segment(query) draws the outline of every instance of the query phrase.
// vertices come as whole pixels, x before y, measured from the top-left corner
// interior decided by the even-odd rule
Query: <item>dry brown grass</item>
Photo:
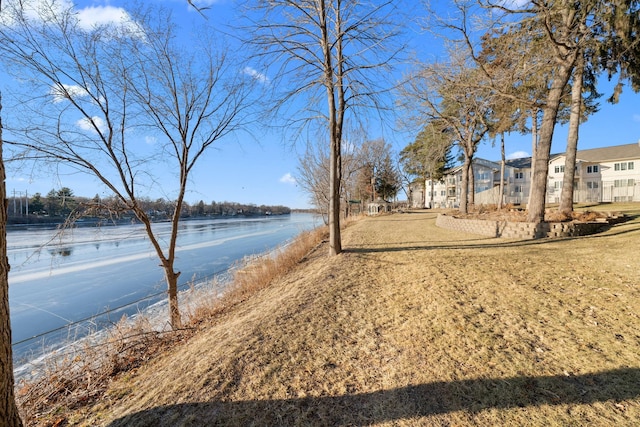
[[[224,291],[221,295],[213,294],[205,294],[201,296],[201,302],[195,306],[189,316],[192,324],[204,322],[216,316],[242,302],[251,295],[268,286],[276,279],[286,274],[306,258],[309,253],[320,245],[327,235],[327,229],[322,226],[313,230],[303,232],[287,245],[280,247],[268,254],[257,257],[249,257],[241,261],[237,267],[233,269],[233,273],[230,283],[226,285]]]
[[[188,320],[188,327],[175,331],[159,329],[155,321],[142,313],[132,319],[125,318],[106,331],[71,344],[57,354],[52,355],[42,364],[35,365],[33,378],[21,381],[17,388],[17,398],[23,419],[27,425],[62,425],[67,422],[67,411],[90,404],[102,398],[110,382],[116,377],[125,378],[133,371],[167,349],[189,339],[197,327],[243,301],[249,295],[268,285],[272,281],[288,272],[312,250],[320,244],[326,233],[325,229],[319,228],[299,234],[288,246],[278,248],[269,254],[245,259],[231,270],[235,272],[230,283],[221,283],[214,279],[205,286],[193,287],[190,293],[182,296],[183,314]]]
[[[187,329],[176,331],[156,331],[144,316],[138,316],[133,320],[124,318],[103,334],[92,336],[71,344],[44,360],[42,364],[35,365],[33,378],[19,381],[16,394],[22,417],[27,425],[58,425],[64,422],[67,410],[89,404],[103,395],[112,379],[120,373],[134,369],[151,359],[156,353],[189,337],[193,331]]]
[[[387,215],[358,222],[343,233],[345,253],[328,259],[322,246],[289,272],[216,316],[184,345],[178,344],[136,370],[110,384],[101,402],[63,413],[69,424],[118,426],[261,425],[396,425],[400,426],[487,425],[582,426],[638,425],[640,414],[640,205],[612,206],[633,216],[631,220],[589,237],[528,241],[489,238],[439,229],[433,212]]]

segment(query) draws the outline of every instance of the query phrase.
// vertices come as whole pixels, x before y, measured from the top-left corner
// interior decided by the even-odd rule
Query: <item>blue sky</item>
[[[222,141],[202,159],[192,174],[186,201],[192,202],[231,201],[258,204],[285,205],[295,208],[308,207],[308,197],[296,183],[298,156],[304,149],[302,144],[295,145],[283,135],[257,127],[251,134],[237,134]],[[580,129],[579,149],[633,143],[640,139],[640,97],[628,90],[623,93],[620,103],[616,105],[609,104],[602,97],[600,112],[590,118]],[[30,169],[9,167],[7,179],[7,189],[9,193],[13,191],[45,194],[53,188],[58,189],[65,186],[74,190],[75,194],[90,197],[96,194],[108,194],[95,181],[76,174],[70,174],[61,166],[57,172],[44,168]],[[129,2],[114,0],[75,1],[76,8],[88,22],[120,17]],[[227,31],[227,25],[237,20],[234,0],[193,1],[193,3],[210,8],[204,11],[208,25]],[[186,32],[195,24],[200,25],[204,18],[188,5],[187,0],[156,0],[172,10],[174,19]],[[416,49],[416,55],[422,58],[437,57],[441,50],[434,38],[415,30],[409,30],[405,34],[412,49]],[[509,157],[517,153],[528,156],[531,151],[531,136],[513,134],[506,137],[506,152]],[[383,137],[398,151],[412,140],[413,134],[398,132],[388,128],[382,133],[367,135],[372,139]],[[482,143],[476,156],[492,160],[500,159],[499,147],[489,141]],[[563,152],[566,139],[566,128],[557,126],[552,152]],[[421,11],[419,2],[406,0],[407,6]],[[607,95],[611,85],[604,81],[599,90]],[[153,199],[162,195],[149,194]],[[168,187],[166,193],[170,194],[172,189]],[[253,67],[249,62],[246,67]]]

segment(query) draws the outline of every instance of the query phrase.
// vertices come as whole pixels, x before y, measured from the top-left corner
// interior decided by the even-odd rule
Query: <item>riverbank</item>
[[[283,277],[249,296],[241,303],[210,318],[191,338],[173,343],[172,347],[146,364],[115,377],[98,403],[57,412],[59,419],[70,424],[120,426],[239,425],[635,425],[640,417],[640,287],[638,281],[640,238],[640,206],[629,205],[632,220],[597,235],[573,239],[527,241],[490,238],[436,228],[436,213],[427,212],[387,215],[358,221],[343,232],[344,254],[328,259],[325,245],[320,246]]]
[[[93,217],[87,216],[71,219],[67,216],[59,216],[55,217],[32,215],[25,217],[9,217],[7,226],[7,230],[46,229],[56,229],[90,227],[107,227],[136,224],[142,224],[134,215],[130,214],[117,218]],[[278,212],[274,213],[270,211],[262,212],[247,212],[227,214],[216,214],[185,216],[180,218],[180,222],[208,220],[216,220],[234,218],[242,219],[289,215],[293,212],[296,213],[309,213],[316,214],[311,210],[297,210],[293,211],[286,208],[287,212]],[[151,217],[151,223],[165,223],[171,221],[171,217],[164,215]]]

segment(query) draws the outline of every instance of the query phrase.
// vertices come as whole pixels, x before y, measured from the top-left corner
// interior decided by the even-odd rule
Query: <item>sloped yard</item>
[[[597,235],[572,239],[522,241],[482,237],[436,228],[434,212],[417,212],[362,219],[344,231],[345,254],[328,259],[324,245],[303,261],[295,270],[230,311],[220,315],[184,344],[176,345],[146,365],[115,379],[101,403],[71,411],[63,417],[71,424],[120,426],[247,425],[397,425],[402,426],[481,425],[617,425],[638,425],[640,415],[640,205],[621,207],[634,218]]]

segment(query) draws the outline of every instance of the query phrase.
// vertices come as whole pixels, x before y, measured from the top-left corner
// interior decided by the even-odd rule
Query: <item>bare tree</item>
[[[0,420],[2,420],[2,426],[11,427],[18,427],[23,425],[21,421],[15,400],[12,345],[9,300],[9,284],[8,280],[9,266],[7,255],[7,242],[6,235],[7,213],[8,206],[5,181],[6,177],[3,153],[2,120],[2,98],[0,93],[0,395]]]
[[[571,87],[571,116],[569,124],[569,129],[565,154],[565,165],[561,196],[558,211],[563,214],[569,217],[573,211],[573,204],[574,182],[579,130],[582,102],[582,97],[583,79],[585,64],[583,55],[579,53],[573,76],[573,81]]]
[[[380,198],[388,201],[396,195],[400,188],[401,180],[399,173],[392,159],[393,155],[391,145],[387,143],[383,138],[377,138],[379,139],[367,140],[361,145],[358,155],[358,172],[357,181],[360,195],[367,194],[367,199],[373,202]],[[362,187],[366,187],[369,191],[363,192]]]
[[[467,213],[469,204],[474,205],[474,188],[472,164],[478,145],[491,130],[494,122],[492,100],[494,93],[479,82],[485,77],[462,55],[451,52],[449,62],[429,64],[408,79],[402,93],[414,115],[414,121],[426,123],[435,121],[443,125],[443,131],[449,134],[450,140],[454,141],[464,154],[464,162],[462,170],[462,194],[460,198],[460,212]]]
[[[9,288],[8,274],[10,267],[7,256],[7,240],[6,231],[8,208],[8,201],[6,191],[6,176],[3,152],[2,98],[2,97],[0,92],[0,420],[3,420],[3,426],[10,427],[19,427],[23,426],[18,410],[15,399],[11,323],[10,319]],[[2,4],[0,0],[0,14],[2,11]]]
[[[132,211],[144,226],[164,270],[168,291],[171,326],[178,329],[181,325],[177,293],[176,247],[179,220],[190,174],[198,161],[217,141],[237,129],[244,119],[246,92],[245,84],[225,54],[215,51],[209,38],[201,36],[202,44],[194,43],[185,49],[175,43],[175,28],[166,10],[148,11],[114,25],[84,27],[72,9],[64,7],[68,3],[49,0],[44,8],[28,9],[29,1],[12,4],[8,9],[8,25],[0,26],[0,51],[20,79],[15,81],[19,104],[25,108],[22,119],[14,121],[11,129],[15,139],[12,143],[23,157],[61,162],[98,179],[120,201],[123,208]],[[166,242],[154,233],[151,218],[140,202],[153,188],[161,192],[153,167],[158,168],[160,160],[166,166],[158,173],[176,177],[171,233]],[[145,136],[157,141],[151,148],[140,141]]]
[[[341,199],[344,204],[343,212],[345,217],[349,214],[349,203],[355,199],[362,201],[373,199],[372,194],[375,190],[375,177],[380,175],[380,170],[385,159],[391,159],[391,146],[385,143],[383,139],[370,140],[360,143],[356,139],[352,139],[342,146],[342,168],[340,188]],[[327,146],[321,143],[309,143],[305,152],[299,159],[297,180],[305,191],[310,195],[311,202],[321,213],[326,224],[328,222],[329,202],[328,183],[329,155]],[[362,136],[356,132],[354,138]]]
[[[621,79],[630,79],[634,88],[638,89],[637,71],[640,63],[637,59],[639,52],[637,37],[639,22],[637,1],[615,1],[551,2],[533,0],[521,9],[511,9],[503,2],[483,0],[487,7],[507,13],[509,22],[514,22],[514,14],[518,14],[523,22],[537,21],[544,31],[546,48],[552,70],[542,108],[543,115],[533,168],[533,178],[529,204],[528,221],[541,222],[544,218],[549,158],[553,133],[568,82],[574,76],[574,92],[571,136],[568,140],[565,185],[561,210],[566,213],[572,209],[573,172],[575,165],[575,152],[577,148],[577,122],[588,110],[584,109],[581,115],[579,110],[582,105],[580,83],[592,66],[594,70],[603,64],[610,74],[619,71]],[[597,54],[585,56],[586,49],[592,49]],[[619,94],[616,90],[613,99]]]
[[[443,178],[445,169],[451,164],[451,154],[452,142],[446,130],[447,126],[445,123],[434,120],[427,123],[421,131],[417,134],[415,141],[405,147],[400,153],[400,162],[403,169],[408,175],[417,177],[422,181],[423,187],[423,200],[426,206],[427,196],[426,180],[430,180],[431,184],[429,207],[434,208],[434,188],[435,182],[439,181]]]
[[[463,35],[464,48],[468,49],[479,68],[485,74],[486,82],[494,89],[496,94],[493,98],[493,107],[496,123],[492,130],[492,137],[500,135],[501,161],[500,183],[498,208],[502,208],[504,189],[505,157],[505,144],[504,133],[515,131],[522,133],[532,132],[532,163],[535,163],[538,141],[538,117],[553,70],[548,60],[544,42],[545,36],[542,28],[537,21],[526,21],[503,28],[493,28],[483,35],[480,52],[476,53],[466,26],[449,23],[447,27]],[[527,128],[527,119],[530,119],[530,129]],[[458,5],[464,9],[463,4]]]
[[[261,58],[276,67],[276,77],[271,86],[276,90],[276,101],[272,112],[287,114],[286,126],[302,128],[319,123],[328,135],[329,147],[329,255],[336,255],[342,251],[340,232],[340,213],[343,130],[348,113],[365,107],[382,109],[381,94],[387,89],[380,84],[389,79],[376,79],[380,72],[388,72],[399,49],[388,49],[398,32],[392,21],[397,10],[393,0],[388,0],[376,3],[353,0],[250,0],[253,16],[259,13],[260,19],[253,20],[246,32],[252,36],[249,42],[257,48],[256,58]]]
[[[329,204],[329,196],[328,192],[329,186],[329,157],[324,144],[311,144],[310,142],[307,146],[304,154],[299,159],[298,170],[296,181],[301,185],[302,189],[309,194],[311,203],[321,214],[325,223],[328,224]]]

